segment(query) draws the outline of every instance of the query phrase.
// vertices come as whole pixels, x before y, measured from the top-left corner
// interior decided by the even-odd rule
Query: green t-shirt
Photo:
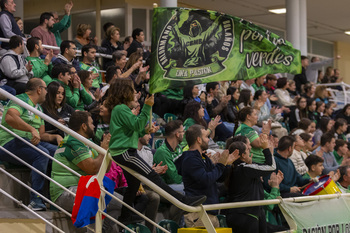
[[[96,132],[95,133],[94,142],[99,145],[100,145],[101,140],[104,133],[108,130],[109,130],[109,124],[104,124],[101,120],[97,126]]]
[[[343,160],[343,157],[341,156],[334,150],[333,153],[336,161],[340,166]]]
[[[259,137],[258,133],[251,127],[243,123],[241,123],[238,128],[236,132],[235,131],[235,136],[236,136],[240,135],[245,136],[249,139],[250,143],[251,143],[256,139]],[[265,158],[263,153],[263,149],[261,148],[252,147],[251,151],[253,154],[252,161],[261,164],[265,162]]]
[[[154,156],[154,163],[158,164],[163,161],[162,165],[166,165],[169,167],[168,168],[165,174],[161,175],[166,184],[178,184],[182,183],[182,176],[178,174],[178,172],[174,162],[181,156],[183,152],[180,145],[178,145],[174,152],[171,148],[170,150],[168,143],[165,141],[157,150]]]
[[[34,74],[34,77],[41,78],[46,84],[47,85],[54,80],[49,76],[49,72],[50,74],[52,68],[52,64],[48,64],[50,65],[48,67],[44,62],[44,60],[39,57],[26,57],[26,60],[31,62],[32,66],[32,70]]]
[[[306,179],[311,179],[311,177],[308,172],[306,173],[302,176],[302,177]]]
[[[44,121],[37,115],[36,115],[32,112],[20,106],[12,101],[9,101],[9,102],[5,108],[2,119],[2,125],[9,129],[21,137],[31,139],[33,135],[29,132],[24,131],[15,129],[8,125],[6,121],[5,120],[8,109],[16,109],[20,114],[20,118],[26,123],[37,129],[38,133],[39,128],[43,125],[44,125]],[[16,96],[17,98],[21,100],[40,111],[43,112],[42,107],[38,104],[34,104],[26,93],[22,93],[22,94]],[[0,145],[3,146],[8,142],[14,139],[14,138],[15,137],[8,133],[4,130],[0,128]]]
[[[69,167],[73,170],[82,175],[87,175],[84,171],[80,169],[77,165],[78,164],[86,159],[91,158],[95,158],[99,155],[94,149],[90,148],[86,145],[68,134],[63,140],[56,151],[54,157],[56,159],[60,162]],[[67,188],[73,186],[77,186],[79,181],[79,177],[73,174],[58,164],[57,162],[53,161],[52,166],[51,178]],[[65,191],[59,187],[52,182],[50,182],[50,193],[52,201],[55,202],[58,197]]]
[[[256,85],[256,83],[252,84],[253,89],[256,91],[260,90],[265,91],[266,91],[266,89],[263,85],[259,87]]]
[[[95,66],[87,64],[83,62],[80,62],[80,69],[82,70],[86,70],[93,73],[94,74],[96,73],[100,75],[97,78],[93,79],[93,81],[92,86],[95,88],[100,88],[100,84],[102,83],[102,77],[100,73],[99,72],[100,68],[96,65]]]
[[[347,189],[342,186],[339,182],[336,182],[336,184],[342,193],[350,193],[349,186]]]

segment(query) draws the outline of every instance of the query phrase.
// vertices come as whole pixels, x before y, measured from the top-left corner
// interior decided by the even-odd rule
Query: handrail
[[[60,47],[56,46],[54,46],[42,44],[43,48],[55,50],[60,50]],[[107,58],[112,59],[112,55],[100,53],[96,53],[96,56],[99,57]],[[10,39],[6,38],[1,38],[0,36],[0,41],[3,42],[9,42]],[[76,50],[78,54],[81,54],[81,50]],[[26,44],[26,42],[24,39],[24,44]]]
[[[36,216],[41,219],[48,224],[58,231],[62,233],[66,233],[60,229],[56,226],[44,218],[34,211],[29,208],[20,201],[19,201],[6,192],[0,188],[0,193],[4,194],[6,196],[24,208],[29,211]]]
[[[290,198],[270,200],[253,201],[241,202],[237,202],[218,204],[213,204],[194,207],[184,204],[168,194],[168,193],[143,176],[126,167],[119,165],[124,169],[135,176],[138,179],[154,190],[173,204],[182,209],[188,212],[200,212],[202,207],[205,211],[211,210],[224,209],[246,207],[258,206],[274,204],[279,204],[282,202],[298,202],[311,201],[325,199],[329,199],[336,198],[340,196],[350,196],[350,194],[334,194],[319,196],[313,196]],[[25,108],[39,116],[46,121],[76,138],[97,151],[104,154],[107,152],[102,148],[63,125],[54,120],[43,113],[34,108],[13,96],[4,90],[0,89],[0,94],[4,95],[6,98],[10,99],[19,105]],[[100,190],[109,195],[116,200],[121,201],[103,188]]]

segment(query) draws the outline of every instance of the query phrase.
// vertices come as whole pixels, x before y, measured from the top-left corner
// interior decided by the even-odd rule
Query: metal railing
[[[350,85],[343,82],[339,83],[332,83],[318,84],[315,86],[325,86],[327,87],[327,91],[332,95],[328,98],[333,102],[337,104],[337,105],[336,109],[340,109],[344,107],[346,104],[350,103]],[[341,91],[337,89],[331,88],[332,87],[341,87],[342,90]]]
[[[188,212],[197,212],[199,215],[209,233],[214,233],[216,231],[205,211],[214,210],[246,207],[270,205],[273,204],[279,204],[282,202],[300,202],[317,200],[338,198],[340,195],[345,196],[350,196],[350,194],[337,194],[318,196],[312,196],[292,198],[269,200],[256,201],[238,202],[217,204],[203,205],[194,207],[186,205],[173,197],[149,180],[141,175],[126,167],[119,165],[124,169],[148,186],[177,207]],[[106,154],[106,150],[105,150],[84,137],[49,117],[48,116],[27,104],[0,88],[0,94],[11,100],[22,107],[34,113],[46,121],[67,133],[71,135],[90,147],[94,149],[99,153]],[[96,218],[95,232],[101,232],[102,226],[102,221],[101,216],[104,215],[119,225],[134,233],[133,231],[112,217],[105,213],[100,209]],[[144,218],[163,231],[169,233],[169,232],[141,214],[107,191],[101,186],[101,191],[121,203],[134,212]],[[44,155],[55,161],[60,165],[64,167],[75,175],[80,176],[79,174],[64,165],[36,147],[27,141],[16,135],[18,138],[34,148]],[[41,173],[45,178],[53,182],[66,191],[68,191],[71,195],[75,195],[75,194],[49,177],[42,173]],[[40,196],[45,200],[69,216],[72,216],[68,212],[63,210],[63,209],[41,195]],[[105,170],[106,166],[107,168],[109,156],[105,156],[103,164]],[[22,163],[39,173],[36,169],[23,161],[21,161]],[[14,135],[14,133],[0,124],[1,128]],[[32,191],[32,189],[17,179],[16,181]],[[20,159],[16,156],[9,152],[8,154],[20,161]],[[10,176],[4,169],[0,168],[0,171]],[[1,194],[5,191],[0,190]],[[0,149],[5,150],[2,146]],[[18,200],[15,200],[18,204]]]

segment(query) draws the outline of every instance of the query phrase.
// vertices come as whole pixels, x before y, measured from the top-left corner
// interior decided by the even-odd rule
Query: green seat
[[[151,233],[151,232],[147,226],[146,228],[146,226],[139,223],[135,223],[137,224],[130,224],[126,226],[133,230],[137,233]],[[126,229],[125,228],[125,233],[132,233],[130,232]]]
[[[157,139],[155,142],[155,146],[154,144],[155,149],[157,149],[163,144],[164,140],[165,139]]]
[[[158,224],[167,230],[171,233],[177,233],[179,226],[175,221],[164,219],[165,220],[161,220]],[[157,233],[163,233],[163,231],[158,228],[157,229]]]
[[[221,227],[227,228],[228,226],[227,227],[226,216],[224,215],[218,215],[216,216],[218,219],[220,224],[220,228]]]
[[[218,141],[216,142],[219,147],[219,148],[224,150],[226,146],[226,142],[222,141]]]
[[[170,113],[165,113],[164,115],[164,119],[166,122],[167,123],[173,120],[175,120],[179,118],[175,115]]]

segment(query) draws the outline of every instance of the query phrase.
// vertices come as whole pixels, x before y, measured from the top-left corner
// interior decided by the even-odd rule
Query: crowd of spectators
[[[16,5],[13,0],[1,0],[0,27],[0,37],[10,38],[9,43],[1,43],[2,56],[0,60],[1,88],[15,95],[21,100],[106,149],[112,145],[109,141],[116,137],[113,115],[117,111],[124,113],[125,119],[117,119],[129,127],[119,129],[126,135],[132,131],[141,133],[133,152],[138,156],[134,163],[142,162],[143,172],[174,196],[188,204],[198,203],[193,198],[203,195],[207,196],[204,204],[270,199],[278,197],[302,196],[303,189],[311,182],[317,182],[320,175],[328,175],[335,180],[342,192],[349,192],[350,181],[348,177],[350,161],[349,142],[350,104],[335,111],[336,105],[329,97],[329,90],[324,86],[316,86],[320,83],[336,83],[341,81],[339,70],[328,67],[324,76],[319,70],[335,59],[320,61],[315,57],[310,60],[302,55],[302,73],[289,80],[279,74],[267,74],[255,79],[213,82],[200,85],[189,85],[180,89],[170,89],[150,97],[148,90],[150,52],[143,47],[144,31],[138,28],[122,42],[119,28],[112,23],[104,24],[105,37],[101,44],[91,36],[91,25],[78,24],[76,36],[73,40],[62,40],[60,33],[70,27],[73,2],[66,3],[64,16],[60,21],[56,12],[46,12],[41,15],[39,26],[33,29],[30,38],[23,36],[23,21],[13,17]],[[82,175],[94,175],[98,172],[104,155],[100,154],[28,110],[3,97],[2,125],[12,130],[24,139]],[[154,221],[160,203],[171,205],[113,162],[107,176],[115,181],[115,195],[130,204]],[[0,128],[0,145],[21,158],[43,173],[49,172],[51,177],[75,193],[79,179],[59,166],[56,162],[52,162],[52,171],[48,170],[50,160],[4,130]],[[227,217],[227,224],[236,232],[272,232],[285,229],[282,222],[279,226],[266,222],[265,211],[271,212],[276,216],[282,214],[273,207],[258,207],[240,208],[223,211]],[[72,210],[74,199],[65,191],[51,182],[50,187],[50,199],[69,211]],[[118,203],[112,202],[106,210],[125,224],[142,220],[138,216],[125,212]],[[31,184],[34,190],[45,195],[43,188],[45,181],[38,173],[32,171]],[[32,193],[29,206],[35,210],[46,210],[46,205],[40,197]],[[170,206],[169,218],[180,223],[184,213],[175,206]],[[194,214],[184,214],[186,226],[201,226],[202,224]],[[144,125],[149,119],[149,107],[153,107],[153,124],[151,131],[144,130]],[[19,163],[4,151],[0,151],[0,160],[12,163]],[[163,139],[162,144],[153,148],[148,147],[159,133]],[[105,221],[103,230],[108,233],[117,227],[110,221]],[[219,225],[217,218],[218,211],[209,211],[209,216],[215,226]],[[113,59],[101,58],[102,66],[96,56],[97,51],[111,55]],[[130,105],[122,105],[128,101],[127,91],[132,92],[135,99]],[[43,44],[61,47],[60,51],[43,48]],[[135,142],[126,140],[124,144],[131,145]],[[30,56],[23,56],[26,48]],[[81,56],[77,58],[77,49],[81,51]],[[151,224],[146,224],[151,230],[155,230]],[[103,75],[100,66],[106,71]]]

